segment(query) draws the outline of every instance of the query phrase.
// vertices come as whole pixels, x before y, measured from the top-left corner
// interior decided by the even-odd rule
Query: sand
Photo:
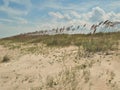
[[[10,57],[10,61],[8,62],[2,62],[0,63],[0,90],[60,90],[60,88],[59,87],[63,88],[61,90],[71,90],[73,89],[69,88],[69,85],[64,86],[56,85],[56,88],[52,87],[47,87],[46,83],[49,76],[56,78],[56,74],[57,75],[61,72],[62,72],[67,68],[68,70],[72,68],[76,67],[80,65],[85,65],[88,67],[82,70],[80,69],[79,71],[81,76],[79,77],[82,77],[75,80],[79,82],[78,87],[77,85],[76,90],[120,90],[120,48],[116,51],[110,51],[107,53],[96,53],[86,57],[85,56],[84,52],[82,50],[80,51],[81,55],[80,57],[77,57],[78,52],[78,48],[74,46],[72,46],[61,48],[56,48],[48,49],[48,52],[50,53],[44,54],[35,54],[33,53],[23,54],[19,51],[21,50],[11,50],[0,45],[0,60],[2,61],[3,57],[6,55],[8,55]],[[89,78],[88,82],[84,82],[84,80],[85,79],[82,79],[87,77],[85,73],[85,75],[83,75],[83,71],[85,71],[89,72],[88,76]],[[47,49],[45,49],[46,51],[47,53]]]

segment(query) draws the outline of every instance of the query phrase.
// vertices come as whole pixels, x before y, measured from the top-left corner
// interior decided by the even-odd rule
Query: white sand
[[[10,50],[2,46],[0,46],[0,60],[2,60],[3,56],[7,55],[6,54],[10,56],[11,60],[8,62],[4,63],[0,63],[0,90],[42,90],[38,88],[47,81],[46,80],[47,76],[52,76],[54,77],[56,75],[65,68],[65,65],[68,68],[76,66],[82,64],[91,64],[93,65],[86,70],[89,70],[90,72],[90,77],[91,87],[87,84],[85,82],[84,84],[82,80],[83,79],[79,80],[80,85],[78,90],[87,90],[91,89],[89,90],[116,90],[120,90],[120,49],[117,51],[109,52],[111,53],[110,55],[106,55],[101,53],[96,53],[94,56],[90,57],[81,57],[79,61],[78,62],[75,58],[77,54],[77,47],[73,46],[62,48],[57,49],[57,48],[49,50],[49,53],[47,54],[37,54],[39,55],[31,54],[21,54],[19,50]],[[113,81],[110,83],[108,83],[110,79],[111,80]],[[48,89],[51,90],[56,90],[54,89]]]

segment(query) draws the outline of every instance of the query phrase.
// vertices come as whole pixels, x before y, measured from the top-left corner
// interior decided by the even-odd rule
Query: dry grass
[[[0,40],[0,44],[4,45],[5,46],[10,48],[11,49],[21,48],[21,43],[22,45],[26,45],[41,43],[47,45],[45,46],[54,47],[64,47],[72,45],[77,46],[82,46],[84,49],[85,50],[89,52],[98,52],[112,50],[117,49],[118,41],[119,39],[120,41],[120,32],[116,32],[118,33],[100,33],[93,35],[89,34],[85,35],[83,34],[69,35],[65,34],[61,35],[53,35],[49,36],[51,35],[39,36],[33,36],[21,35],[8,38],[5,38]],[[32,47],[27,51],[33,51],[37,49],[37,47],[35,48],[34,46],[32,49]],[[15,44],[16,43],[18,44]]]

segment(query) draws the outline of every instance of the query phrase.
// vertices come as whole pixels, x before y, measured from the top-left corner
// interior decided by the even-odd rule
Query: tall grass
[[[8,38],[5,38],[0,40],[0,44],[7,45],[9,46],[9,44],[14,43],[24,43],[29,44],[38,43],[42,43],[50,47],[64,47],[72,45],[77,46],[82,46],[86,51],[91,52],[98,52],[102,51],[113,50],[115,49],[114,46],[117,47],[117,44],[120,39],[120,32],[116,32],[118,33],[98,33],[93,35],[89,34],[85,35],[86,34],[80,34],[70,35],[66,34],[58,35],[50,35],[36,36],[20,35]],[[20,46],[15,46],[18,47]]]

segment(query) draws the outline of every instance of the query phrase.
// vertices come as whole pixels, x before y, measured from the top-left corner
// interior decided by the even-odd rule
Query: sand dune
[[[71,46],[62,48],[58,48],[46,49],[50,52],[46,54],[23,54],[18,50],[9,50],[9,49],[2,46],[0,46],[0,58],[2,61],[3,56],[7,54],[11,58],[9,62],[0,63],[0,90],[120,90],[120,48],[116,51],[111,51],[108,53],[96,53],[92,55],[85,57],[84,56],[84,52],[81,48],[81,57],[78,57],[78,47],[74,46]],[[65,74],[68,72],[68,75]],[[70,81],[68,80],[71,79]]]

